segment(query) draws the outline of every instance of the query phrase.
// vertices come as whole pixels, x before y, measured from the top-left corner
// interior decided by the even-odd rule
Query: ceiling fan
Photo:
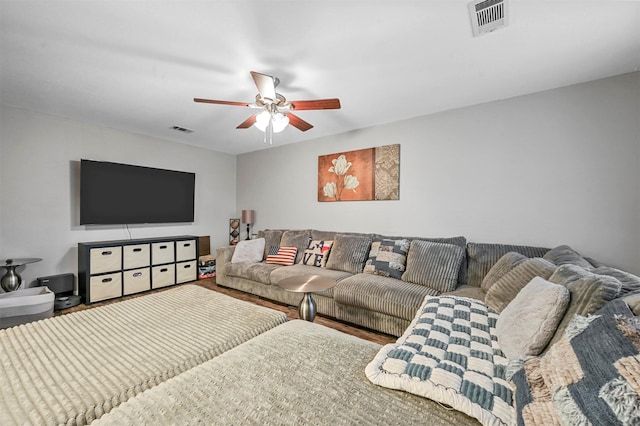
[[[247,107],[262,110],[252,115],[235,128],[240,129],[246,129],[253,125],[265,133],[265,142],[268,134],[270,142],[272,133],[278,133],[282,131],[290,124],[303,132],[313,128],[311,124],[292,113],[292,111],[305,110],[340,109],[340,100],[336,98],[330,99],[295,101],[289,101],[282,95],[275,91],[280,81],[277,77],[250,71],[259,92],[256,96],[255,103],[228,101],[198,98],[194,98],[195,102]]]

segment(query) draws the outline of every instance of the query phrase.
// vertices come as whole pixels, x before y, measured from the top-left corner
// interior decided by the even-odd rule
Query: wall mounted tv
[[[80,178],[80,225],[167,223],[194,222],[195,173],[177,171],[123,164],[82,159]]]

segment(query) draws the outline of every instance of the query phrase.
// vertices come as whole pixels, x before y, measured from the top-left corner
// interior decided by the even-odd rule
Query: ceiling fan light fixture
[[[279,133],[283,131],[288,125],[289,124],[289,120],[288,116],[283,114],[279,112],[276,112],[272,117],[272,121],[273,129],[274,133]]]
[[[269,123],[271,119],[271,115],[269,111],[265,110],[258,114],[257,113],[256,120],[254,126],[263,132],[265,132]]]

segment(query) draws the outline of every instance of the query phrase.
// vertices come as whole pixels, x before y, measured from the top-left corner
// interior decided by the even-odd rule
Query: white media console
[[[198,272],[197,262],[198,252],[198,237],[192,236],[168,237],[122,240],[78,243],[78,289],[84,303],[88,304],[181,283],[197,280]]]

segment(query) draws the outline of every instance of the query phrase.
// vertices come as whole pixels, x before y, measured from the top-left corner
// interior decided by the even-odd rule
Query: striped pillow
[[[269,254],[266,259],[266,264],[277,264],[286,266],[290,266],[294,264],[297,252],[297,247],[279,247],[276,254]]]
[[[465,255],[465,251],[460,247],[455,245],[418,240],[412,240],[407,259],[406,269],[401,278],[404,281],[427,286],[432,288],[440,292],[454,291],[457,285],[459,269]]]

